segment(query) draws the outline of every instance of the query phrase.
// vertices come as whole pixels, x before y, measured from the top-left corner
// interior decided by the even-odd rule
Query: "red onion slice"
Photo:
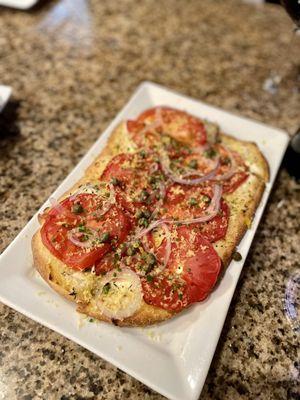
[[[160,227],[164,230],[165,234],[165,239],[164,237],[162,241],[166,240],[166,247],[163,262],[163,264],[159,266],[159,271],[162,272],[166,267],[168,263],[170,257],[171,251],[171,234],[169,229],[165,222],[161,222]],[[146,252],[155,255],[151,249],[149,247],[147,241],[142,239],[142,244]],[[159,226],[155,226],[157,227],[150,229],[152,230]],[[144,239],[145,235],[143,235]]]
[[[50,203],[53,211],[55,211],[55,209],[58,213],[63,214],[67,216],[69,216],[73,218],[74,216],[64,205],[57,201],[54,197],[50,197],[49,200]]]
[[[92,214],[92,218],[99,217],[100,217],[107,213],[115,202],[116,202],[115,196],[115,192],[114,187],[112,183],[110,183],[109,186],[109,194],[110,192],[109,198],[105,201],[104,201],[102,205],[101,210],[98,210]]]
[[[237,167],[235,159],[231,151],[230,151],[226,148],[227,153],[228,151],[228,156],[230,159],[231,166],[229,170],[225,173],[221,175],[215,177],[214,180],[219,181],[227,180],[231,178],[236,172],[236,167]]]
[[[140,308],[143,296],[142,291],[142,287],[138,275],[128,268],[122,268],[121,271],[113,270],[107,273],[101,280],[99,291],[99,296],[97,302],[97,307],[104,315],[110,319],[122,320],[131,316]]]
[[[165,154],[161,156],[161,164],[163,171],[165,175],[169,176],[171,180],[177,183],[183,184],[186,185],[198,185],[203,182],[214,179],[215,176],[219,167],[219,158],[216,159],[213,167],[211,171],[206,174],[202,174],[199,178],[191,179],[187,179],[183,178],[186,176],[197,175],[200,173],[196,171],[192,171],[180,176],[174,174],[174,173],[170,168],[169,163],[170,165],[170,161],[167,155],[166,156]]]

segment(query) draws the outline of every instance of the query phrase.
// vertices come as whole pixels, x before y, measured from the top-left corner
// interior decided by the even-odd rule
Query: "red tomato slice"
[[[96,275],[103,275],[105,274],[114,268],[115,265],[114,260],[114,254],[113,252],[109,252],[100,260],[96,261],[95,266],[95,271]]]
[[[200,186],[193,187],[185,185],[174,184],[168,188],[164,204],[162,210],[162,216],[168,218],[179,220],[191,220],[203,216],[210,203],[211,193]],[[198,223],[190,225],[200,230],[203,236],[210,242],[214,242],[223,238],[226,234],[229,217],[229,208],[222,198],[219,214],[209,221],[204,223]]]
[[[144,276],[141,280],[144,296],[144,301],[148,304],[162,308],[169,311],[179,311],[187,307],[190,303],[188,295],[188,289],[187,285],[185,281],[173,275],[168,276],[164,275],[160,275],[153,278],[153,280],[148,280]]]
[[[152,124],[157,121],[160,124],[157,130],[172,137],[181,142],[196,145],[203,145],[206,141],[206,131],[204,125],[201,120],[183,111],[182,111],[167,107],[157,107],[155,108],[149,109],[142,113],[137,119],[138,122],[148,125]]]
[[[161,145],[161,135],[157,129],[147,129],[147,125],[141,122],[134,120],[127,120],[127,129],[136,145],[141,148],[147,148],[154,149],[157,145]]]
[[[142,151],[132,154],[121,154],[114,157],[104,170],[100,178],[103,181],[116,181],[115,190],[118,198],[124,209],[134,214],[139,209],[143,208],[152,212],[160,198],[160,187],[163,183],[163,176],[158,161],[153,154],[149,152]]]
[[[168,264],[162,273],[149,279],[149,275],[142,278],[142,282],[145,302],[165,309],[178,311],[188,305],[205,299],[211,291],[216,283],[221,269],[221,260],[209,241],[206,240],[199,231],[186,226],[176,227],[170,227],[171,233],[171,252]],[[166,249],[166,243],[165,239],[159,246],[155,246],[155,239],[149,240],[150,249],[155,255],[159,261],[162,261],[162,256]]]
[[[41,230],[42,240],[45,246],[59,259],[69,266],[75,269],[83,270],[91,267],[115,246],[123,242],[127,236],[131,226],[130,220],[121,209],[114,205],[102,216],[99,215],[103,201],[99,196],[92,194],[79,194],[75,198],[71,196],[60,203],[60,206],[51,209]],[[76,246],[68,237],[68,232],[75,228],[77,232],[81,230],[78,234],[78,240],[88,238],[91,231],[96,232],[100,239],[104,233],[109,234],[109,241],[101,243],[95,240],[88,248]]]

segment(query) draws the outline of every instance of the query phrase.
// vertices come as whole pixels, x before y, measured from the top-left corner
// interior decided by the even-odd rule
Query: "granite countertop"
[[[198,1],[155,0],[133,1],[62,0],[42,2],[29,13],[0,8],[0,83],[13,86],[12,100],[0,117],[0,250],[4,249],[89,148],[142,80],[151,80],[230,111],[282,128],[292,134],[300,124],[300,38],[293,35],[291,22],[280,7],[273,5],[255,6],[232,0]],[[299,225],[300,187],[282,167],[279,174],[243,271],[200,399],[299,399],[299,323],[290,311],[299,304]],[[90,352],[5,306],[0,304],[1,323],[0,360],[0,399],[138,399],[159,400],[163,397]],[[298,299],[291,301],[291,293],[298,294]]]

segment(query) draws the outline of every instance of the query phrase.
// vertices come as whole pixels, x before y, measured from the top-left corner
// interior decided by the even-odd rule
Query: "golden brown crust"
[[[50,252],[42,243],[40,232],[39,230],[32,239],[32,248],[35,266],[45,281],[56,291],[67,299],[77,303],[78,311],[103,321],[117,324],[119,326],[141,326],[150,325],[173,317],[176,313],[167,311],[147,304],[143,301],[139,310],[132,316],[121,321],[112,321],[100,313],[92,293],[97,286],[100,278],[89,272],[80,272],[72,270],[54,256]],[[228,230],[225,238],[215,243],[214,247],[218,253],[225,267],[229,264],[234,251],[250,225],[265,188],[265,184],[269,178],[269,171],[267,162],[255,143],[243,142],[225,134],[220,134],[221,142],[232,150],[240,154],[248,166],[251,172],[249,178],[232,194],[223,195],[230,207],[230,214]],[[136,152],[136,147],[130,140],[125,123],[121,122],[114,131],[108,140],[107,145],[86,171],[84,176],[69,190],[63,195],[61,199],[75,192],[80,185],[97,180],[110,160],[116,155],[123,152]],[[39,223],[43,223],[42,216]]]

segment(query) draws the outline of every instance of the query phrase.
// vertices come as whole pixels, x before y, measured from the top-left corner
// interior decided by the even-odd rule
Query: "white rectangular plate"
[[[25,10],[30,8],[37,3],[38,0],[0,0],[0,5],[1,5],[14,8],[23,9]]]
[[[79,329],[78,318],[74,305],[63,299],[47,286],[32,270],[31,239],[39,225],[36,214],[2,255],[0,261],[0,300],[9,306],[74,341],[105,359],[160,393],[174,400],[193,400],[197,399],[204,383],[223,325],[242,268],[243,262],[232,262],[220,284],[207,300],[193,306],[174,319],[150,328],[120,328],[103,323],[95,324],[87,322]],[[54,198],[60,196],[76,182],[95,157],[103,149],[109,136],[118,123],[122,120],[136,117],[139,113],[148,108],[159,105],[166,105],[185,110],[195,115],[218,123],[223,131],[243,140],[250,140],[256,142],[269,162],[271,175],[270,182],[267,187],[251,228],[240,243],[239,250],[245,260],[287,145],[288,137],[285,132],[229,113],[171,91],[152,83],[145,82],[137,90],[130,100],[73,171],[53,194]],[[46,201],[41,209],[49,205]]]
[[[11,94],[11,87],[3,85],[0,85],[0,113],[6,104]]]

